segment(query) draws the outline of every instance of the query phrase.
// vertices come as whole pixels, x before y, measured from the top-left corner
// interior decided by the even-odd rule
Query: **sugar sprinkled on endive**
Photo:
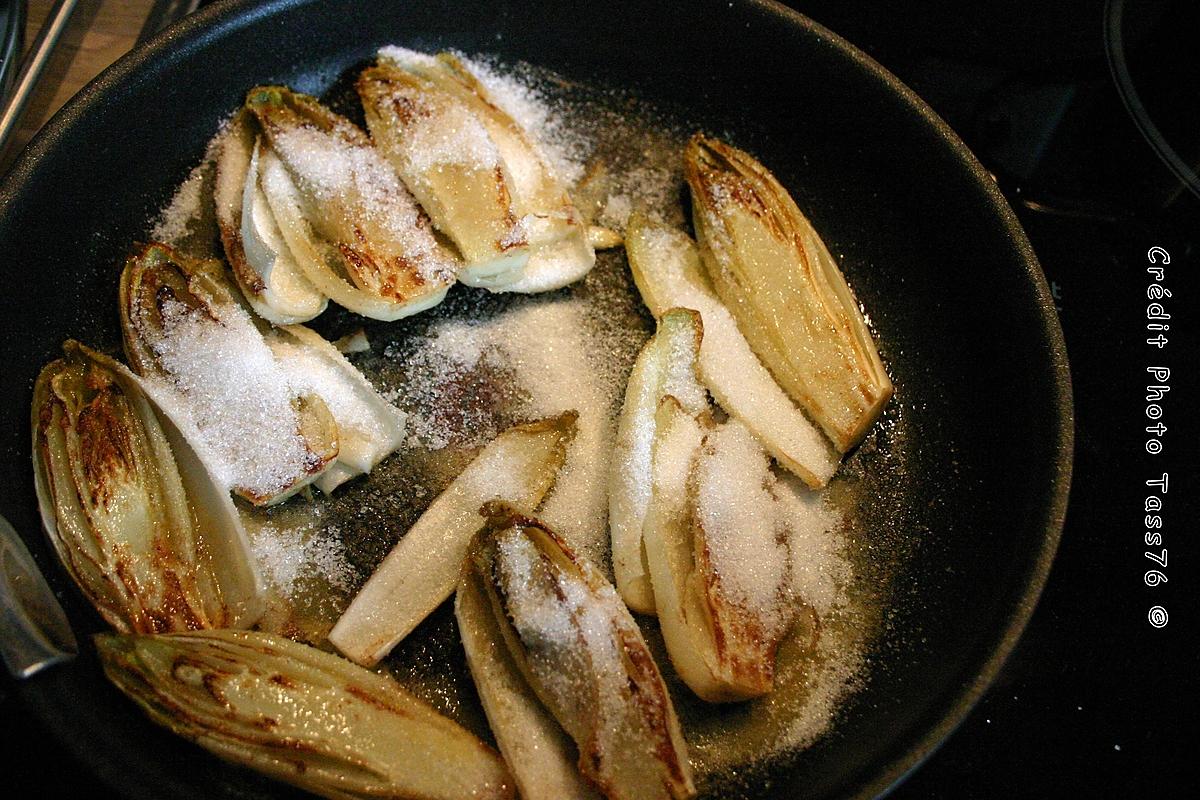
[[[779,508],[770,490],[775,481],[769,467],[769,460],[751,433],[735,419],[708,432],[696,464],[697,514],[703,528],[712,568],[721,580],[721,588],[730,600],[751,611],[773,631],[786,621],[781,612],[782,590],[787,584],[790,557],[786,541],[780,541]]]
[[[280,490],[305,470],[307,452],[298,431],[298,417],[291,400],[295,395],[286,376],[246,312],[235,304],[222,305],[216,313],[221,316],[215,325],[211,317],[176,302],[163,303],[164,335],[154,342],[154,350],[170,378],[158,380],[183,396],[183,405],[211,453],[216,456],[214,466],[225,485],[246,487],[257,494],[268,495]]]
[[[421,221],[422,212],[393,170],[372,146],[349,141],[309,127],[294,126],[275,132],[272,137],[272,145],[293,172],[302,187],[320,200],[344,204],[349,213],[360,214],[383,230],[404,249],[406,260],[415,266],[426,280],[433,281],[457,268],[453,262],[443,257],[427,225]]]

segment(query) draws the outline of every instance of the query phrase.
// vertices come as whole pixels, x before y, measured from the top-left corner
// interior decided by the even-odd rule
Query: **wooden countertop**
[[[134,45],[154,4],[152,0],[79,0],[72,16],[32,95],[6,152],[0,155],[0,174],[4,173],[20,151],[60,107],[92,79]],[[54,4],[52,0],[28,0],[25,39],[26,51],[34,41],[43,22]]]

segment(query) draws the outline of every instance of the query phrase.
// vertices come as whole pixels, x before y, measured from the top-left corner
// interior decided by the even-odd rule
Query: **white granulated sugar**
[[[570,298],[522,300],[488,321],[439,321],[405,363],[406,372],[431,374],[430,398],[405,397],[407,403],[424,399],[432,405],[447,392],[444,385],[455,382],[484,362],[509,372],[523,395],[514,413],[528,419],[539,419],[572,410],[578,411],[577,432],[555,484],[538,516],[593,563],[605,563],[608,549],[607,524],[607,482],[608,456],[614,436],[613,412],[624,386],[610,378],[611,367],[599,362],[606,349],[588,319],[584,301]],[[449,428],[436,414],[417,410],[409,416],[411,443],[435,450],[474,437],[491,439],[495,431]]]
[[[608,196],[597,218],[597,223],[602,226],[623,230],[633,210],[633,202],[628,194],[622,193],[615,193]]]
[[[413,121],[405,126],[402,142],[403,154],[409,172],[416,176],[451,165],[480,170],[494,170],[500,167],[500,155],[482,123],[462,104],[449,102],[434,108],[430,116],[414,115]]]
[[[346,559],[344,546],[339,537],[336,527],[325,527],[318,520],[310,519],[296,525],[279,524],[268,522],[256,526],[252,534],[252,551],[264,577],[274,589],[287,598],[294,598],[308,580],[318,579],[338,591],[349,591],[355,574]]]
[[[732,602],[751,611],[761,619],[780,618],[780,604],[787,586],[789,559],[787,543],[777,537],[777,506],[770,489],[774,481],[768,458],[750,432],[735,419],[707,433],[696,468],[698,518],[703,528],[712,568],[719,580],[721,589]]]
[[[422,224],[419,206],[391,167],[374,147],[349,141],[341,136],[314,128],[298,126],[274,133],[272,146],[297,180],[301,189],[312,195],[327,215],[335,220],[353,220],[359,229],[365,221],[378,236],[370,244],[381,251],[385,257],[401,257],[415,265],[425,279],[432,280],[454,271],[456,264],[440,250],[428,225]]]
[[[531,463],[526,454],[515,455],[511,452],[485,450],[459,477],[455,490],[462,496],[484,499],[484,502],[491,500],[501,500],[510,502],[529,493],[529,482],[526,478]]]
[[[781,524],[788,533],[793,594],[814,608],[819,616],[825,616],[846,603],[846,592],[853,576],[851,565],[846,556],[841,513],[827,501],[823,493],[811,490],[794,476],[785,474],[780,476],[773,489],[777,498]]]
[[[498,363],[499,354],[491,344],[488,332],[478,323],[444,318],[435,324],[427,336],[418,342],[415,350],[401,359],[392,347],[385,349],[384,356],[403,361],[404,385],[381,392],[388,402],[401,405],[409,412],[407,420],[408,445],[434,451],[452,447],[476,447],[485,444],[497,435],[491,409],[485,406],[464,402],[461,390],[481,368]]]
[[[821,657],[802,674],[792,678],[801,683],[807,691],[804,704],[789,718],[783,733],[771,749],[775,751],[789,751],[810,746],[827,731],[840,704],[854,685],[863,667],[863,656],[860,644],[843,632],[826,630],[818,647]]]
[[[505,71],[494,62],[481,58],[467,58],[460,55],[465,64],[485,88],[491,101],[513,119],[532,140],[557,178],[570,186],[579,181],[583,174],[586,155],[590,150],[590,144],[579,128],[567,125],[567,115],[532,84],[530,80],[519,72]]]
[[[380,48],[377,55],[382,59],[392,61],[401,66],[410,65],[428,68],[436,66],[437,60],[435,56],[431,54],[396,45],[388,45]]]
[[[462,369],[474,369],[484,356],[484,347],[488,346],[487,335],[478,324],[455,320],[443,320],[436,326],[431,344],[433,350],[442,355],[451,363]]]
[[[697,354],[692,337],[676,336],[670,338],[670,349],[666,356],[665,372],[663,384],[664,393],[676,397],[685,409],[695,410],[707,407],[708,394],[706,388],[697,380],[696,367]]]
[[[215,162],[229,120],[225,120],[217,134],[208,142],[203,160],[191,170],[188,176],[177,188],[172,198],[160,212],[152,224],[150,234],[151,240],[175,246],[195,232],[194,227],[203,216],[205,207],[211,200],[205,189],[207,176]]]
[[[500,325],[506,329],[500,344],[519,382],[529,396],[526,412],[530,417],[546,417],[572,409],[578,412],[577,431],[555,485],[538,515],[572,547],[595,564],[605,563],[608,548],[607,523],[607,485],[608,459],[614,436],[613,406],[620,387],[605,381],[602,368],[593,354],[603,353],[603,346],[591,335],[586,323],[584,303],[573,298],[525,304],[501,316]]]
[[[704,433],[699,423],[689,415],[684,414],[674,418],[674,423],[655,432],[652,466],[654,490],[670,498],[682,498],[686,496],[688,481],[693,472],[695,461]]]
[[[523,640],[535,647],[557,646],[567,647],[575,643],[576,633],[573,609],[559,599],[555,592],[548,590],[553,578],[549,574],[537,548],[527,535],[514,531],[498,536],[496,556],[499,577],[504,590],[509,613]]]
[[[621,231],[625,229],[632,212],[638,210],[646,214],[649,219],[656,222],[665,221],[664,207],[674,209],[677,202],[682,175],[679,171],[656,166],[643,166],[612,174],[609,180],[608,194],[597,218],[597,224]]]
[[[246,312],[235,304],[217,308],[218,320],[173,301],[163,304],[164,335],[155,341],[154,350],[170,388],[177,392],[207,450],[218,461],[213,466],[223,484],[264,496],[278,493],[303,476],[310,453],[299,435],[298,415],[292,405],[294,394],[282,370]]]
[[[207,162],[194,168],[186,179],[178,188],[170,203],[162,211],[152,226],[151,235],[152,240],[175,246],[190,234],[193,221],[199,217],[203,204],[208,198],[203,192],[205,171],[208,166]]]

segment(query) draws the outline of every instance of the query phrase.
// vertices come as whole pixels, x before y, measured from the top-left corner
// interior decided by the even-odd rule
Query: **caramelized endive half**
[[[241,304],[220,262],[189,259],[160,244],[149,244],[128,259],[120,280],[120,313],[126,355],[134,371],[144,379],[143,386],[178,427],[195,442],[216,473],[233,491],[258,506],[279,502],[318,478],[338,457],[338,427],[324,401],[316,393],[293,394],[251,316]]]
[[[687,413],[674,397],[666,396],[658,407],[654,445],[652,493],[644,531],[645,549],[663,637],[676,672],[699,697],[710,702],[738,701],[762,695],[772,689],[776,648],[790,626],[795,610],[790,596],[789,557],[784,540],[786,533],[769,488],[773,481],[767,457],[747,429],[735,420],[718,427],[705,417]]]
[[[295,276],[294,264],[314,290],[356,313],[382,320],[393,320],[420,312],[442,301],[461,264],[457,255],[437,240],[428,219],[386,160],[377,152],[364,132],[314,99],[280,86],[259,86],[249,92],[242,111],[227,131],[218,166],[217,201],[219,218],[224,214],[223,237],[231,263],[238,261],[237,238],[242,238],[242,254],[259,278],[285,260],[284,275]],[[240,212],[236,192],[240,185],[242,192],[239,235],[231,232]]]
[[[820,237],[786,190],[765,167],[747,153],[717,140],[695,135],[685,149],[685,174],[692,194],[694,222],[705,265],[717,291],[755,351],[789,395],[807,411],[843,454],[863,439],[894,391],[855,297]]]
[[[615,591],[594,566],[576,556],[558,536],[533,519],[499,503],[484,508],[490,520],[470,547],[464,580],[476,580],[483,589],[509,655],[538,699],[577,745],[580,771],[606,798],[647,800],[691,797],[695,793],[686,748],[669,694],[638,627]]]
[[[529,259],[529,243],[519,219],[512,187],[513,179],[485,127],[471,107],[429,80],[383,59],[360,74],[356,84],[373,142],[391,163],[438,228],[455,243],[465,262],[458,279],[464,283],[497,285],[520,278]]]
[[[483,502],[500,499],[532,512],[554,484],[576,430],[577,413],[573,412],[510,428],[489,443],[450,485],[440,494],[379,565],[328,635],[331,643],[353,661],[370,667],[378,661],[451,595],[458,580],[463,557],[473,536],[484,525],[478,511]]]
[[[664,313],[658,321],[657,331],[638,356],[628,381],[611,462],[609,485],[609,519],[614,573],[617,589],[630,609],[645,614],[655,614],[654,596],[643,545],[642,533],[650,500],[652,475],[651,462],[657,408],[663,397],[670,395],[680,400],[689,413],[697,414],[708,408],[707,393],[697,377],[697,362],[703,338],[701,315],[694,310],[675,308]]]
[[[643,300],[653,315],[661,316],[674,306],[694,309],[702,316],[703,334],[698,363],[699,376],[718,404],[730,415],[739,418],[778,462],[813,488],[823,487],[835,473],[840,459],[824,435],[787,396],[753,351],[731,314],[709,286],[696,245],[685,233],[660,224],[651,223],[636,213],[627,227],[625,243],[632,274]]]
[[[503,165],[503,178],[516,224],[507,242],[527,244],[530,258],[518,275],[502,273],[493,278],[480,274],[467,276],[468,281],[495,291],[532,293],[556,289],[582,278],[595,264],[595,255],[587,225],[569,195],[567,187],[535,145],[533,136],[516,122],[493,97],[483,82],[455,54],[444,52],[435,56],[390,46],[380,51],[379,66],[406,72],[430,92],[447,97],[479,124]],[[598,234],[594,240],[601,241],[610,238]]]
[[[221,630],[196,633],[128,637],[108,634],[95,637],[105,674],[154,721],[219,756],[326,798],[420,798],[424,800],[497,799],[514,797],[513,782],[498,754],[477,738],[409,693],[393,680],[332,655],[269,633]]]
[[[583,777],[577,766],[578,754],[572,740],[540,701],[523,676],[517,664],[509,653],[486,591],[477,573],[468,567],[464,569],[455,593],[455,616],[470,672],[486,714],[491,731],[514,777],[522,800],[594,800],[600,796]]]
[[[63,345],[65,357],[44,367],[35,384],[32,410],[33,456],[36,489],[44,527],[64,567],[104,619],[121,632],[147,633],[221,627],[249,627],[263,613],[262,587],[244,530],[227,492],[219,486],[169,420],[161,420],[134,375],[119,363],[70,340]]]

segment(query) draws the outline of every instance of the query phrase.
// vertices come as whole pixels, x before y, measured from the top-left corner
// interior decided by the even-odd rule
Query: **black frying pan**
[[[78,634],[102,627],[52,560],[37,521],[29,460],[28,411],[32,379],[69,335],[104,344],[117,342],[115,288],[120,259],[196,161],[219,123],[255,83],[278,82],[321,93],[386,42],[487,52],[550,67],[573,79],[628,89],[755,152],[791,187],[824,235],[871,314],[902,401],[888,413],[909,432],[898,467],[875,476],[875,490],[904,498],[904,512],[879,521],[879,535],[908,542],[910,551],[890,599],[886,633],[875,649],[869,683],[844,706],[831,733],[800,755],[747,772],[735,785],[714,787],[714,796],[870,797],[883,792],[921,762],[952,729],[986,688],[1019,635],[1043,585],[1061,530],[1071,466],[1072,406],[1064,346],[1044,277],[1014,216],[980,165],[932,111],[874,62],[820,26],[767,2],[616,3],[590,2],[293,2],[219,2],[123,59],[71,102],[33,143],[0,187],[4,380],[0,382],[0,509],[22,534],[64,599]],[[291,791],[222,763],[155,727],[103,680],[89,645],[80,660],[20,687],[24,699],[58,740],[106,783],[128,797],[281,797]]]

